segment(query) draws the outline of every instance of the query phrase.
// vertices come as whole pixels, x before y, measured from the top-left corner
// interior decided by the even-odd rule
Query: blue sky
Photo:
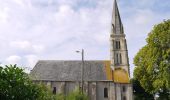
[[[46,60],[52,59],[53,60],[77,60],[81,59],[81,55],[75,53],[76,50],[85,49],[85,59],[90,60],[98,60],[109,59],[109,37],[111,26],[111,17],[113,4],[113,0],[0,0],[0,51],[0,62],[3,64],[12,64],[16,63],[20,65],[29,68],[26,70],[30,70],[34,66],[37,61],[41,59]],[[133,58],[140,48],[146,44],[145,39],[147,35],[151,30],[154,24],[157,24],[165,19],[170,19],[170,0],[118,0],[119,8],[128,44],[131,73],[133,72],[134,67],[133,62]]]

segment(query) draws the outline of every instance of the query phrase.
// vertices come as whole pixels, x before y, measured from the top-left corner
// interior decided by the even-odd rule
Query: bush
[[[88,100],[88,96],[86,94],[82,93],[81,94],[81,90],[80,92],[77,88],[76,90],[70,93],[66,98],[66,100]]]
[[[28,74],[25,73],[24,70],[18,67],[16,66],[18,65],[8,65],[4,66],[0,66],[0,100],[33,100],[56,100],[55,94],[54,96],[47,87],[43,85],[39,84],[39,85],[32,83],[33,82],[29,79]]]

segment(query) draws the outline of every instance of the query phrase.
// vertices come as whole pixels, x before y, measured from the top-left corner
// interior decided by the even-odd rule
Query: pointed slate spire
[[[117,4],[117,2],[118,1],[114,0],[113,8],[112,17],[112,34],[124,34],[123,29],[123,24],[122,24],[120,16],[119,11]]]

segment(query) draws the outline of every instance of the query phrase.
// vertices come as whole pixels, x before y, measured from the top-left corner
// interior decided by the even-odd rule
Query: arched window
[[[115,41],[115,47],[116,49],[120,49],[121,48],[120,43],[120,41]]]
[[[108,98],[108,88],[104,88],[104,98]]]
[[[119,56],[120,64],[122,64],[122,56],[120,52]]]
[[[126,87],[124,86],[122,86],[122,91],[125,92],[126,92]]]
[[[53,94],[56,94],[56,87],[53,87]]]
[[[126,100],[126,96],[123,96],[123,100]]]
[[[116,57],[116,64],[119,64],[119,54],[117,52]]]
[[[116,53],[115,58],[115,64],[119,65],[122,64],[122,57],[121,53]]]

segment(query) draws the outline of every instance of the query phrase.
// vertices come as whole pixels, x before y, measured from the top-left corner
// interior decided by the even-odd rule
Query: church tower
[[[111,55],[110,54],[111,58],[111,67],[114,72],[117,70],[124,70],[125,74],[127,74],[126,78],[127,77],[129,77],[129,61],[128,54],[127,45],[124,32],[123,25],[121,21],[121,20],[117,4],[116,0],[114,0],[113,10],[112,17],[112,25],[110,37],[110,41],[111,45],[110,47],[111,53],[110,51]],[[118,74],[117,77],[119,77]],[[115,78],[114,80],[116,81]],[[119,81],[118,79],[117,81]]]
[[[129,61],[128,54],[127,45],[124,32],[123,26],[120,15],[118,7],[117,2],[118,1],[114,0],[112,16],[112,20],[111,25],[112,25],[110,37],[110,41],[111,45],[110,48],[111,65],[113,76],[113,80],[115,84],[115,100],[132,100],[132,85],[130,83],[129,72],[130,74],[129,67]]]

